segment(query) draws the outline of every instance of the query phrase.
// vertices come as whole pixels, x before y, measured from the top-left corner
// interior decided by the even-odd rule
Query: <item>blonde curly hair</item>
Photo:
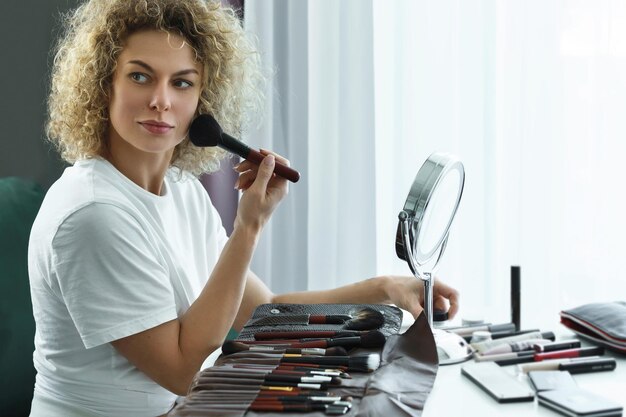
[[[62,17],[65,31],[58,40],[51,76],[51,85],[48,103],[48,119],[46,129],[48,138],[58,149],[63,159],[70,163],[104,154],[109,123],[109,103],[112,80],[118,57],[128,36],[134,32],[145,29],[162,30],[182,36],[194,49],[198,62],[202,62],[204,67],[201,93],[196,114],[211,113],[225,130],[240,135],[251,114],[260,108],[263,98],[261,86],[264,79],[259,62],[259,57],[252,39],[245,33],[234,10],[221,6],[219,2],[200,0],[90,0]],[[219,162],[226,152],[214,147],[197,148],[186,138],[175,148],[171,165],[196,175],[219,168]]]

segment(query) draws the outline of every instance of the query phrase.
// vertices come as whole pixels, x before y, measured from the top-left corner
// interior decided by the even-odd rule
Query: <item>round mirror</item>
[[[416,175],[403,209],[399,214],[399,222],[396,237],[396,252],[399,257],[407,262],[414,275],[424,282],[424,312],[432,329],[433,319],[433,303],[432,294],[433,274],[445,250],[452,222],[459,206],[464,186],[465,175],[463,164],[454,156],[443,153],[433,153],[424,163]],[[469,359],[472,354],[472,350],[465,340],[456,334],[437,329],[433,329],[438,351],[440,364],[456,363]]]
[[[410,246],[406,248],[400,223],[398,227],[396,242],[396,252],[400,258],[407,261],[412,258],[416,265],[420,267],[425,265],[434,259],[438,260],[441,254],[441,250],[445,248],[445,240],[459,205],[464,185],[464,169],[462,163],[452,155],[441,153],[434,153],[425,162],[418,172],[412,185],[403,209],[409,221],[409,234]],[[431,273],[436,265],[431,268]]]

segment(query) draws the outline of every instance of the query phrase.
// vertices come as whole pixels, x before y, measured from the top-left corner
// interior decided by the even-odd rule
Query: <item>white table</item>
[[[440,366],[433,389],[428,399],[422,417],[442,417],[479,416],[483,417],[500,416],[536,416],[557,417],[562,415],[538,404],[536,399],[532,402],[510,403],[500,404],[465,376],[461,375],[462,364]],[[579,374],[572,375],[579,387],[620,403],[626,411],[626,356],[620,355],[608,351],[604,356],[617,358],[617,367],[614,371]],[[564,329],[546,329],[554,331],[557,335],[557,339],[568,339],[575,338],[574,334]],[[516,365],[502,367],[512,375],[516,374]],[[526,374],[518,377],[524,384],[529,384]]]

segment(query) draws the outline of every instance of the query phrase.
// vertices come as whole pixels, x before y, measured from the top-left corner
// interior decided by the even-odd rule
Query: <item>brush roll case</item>
[[[371,308],[383,314],[385,323],[378,329],[387,337],[384,347],[375,349],[357,348],[348,351],[350,356],[378,353],[381,360],[379,368],[370,373],[348,371],[352,379],[341,379],[341,385],[328,387],[328,391],[334,395],[352,397],[352,408],[344,415],[352,417],[397,417],[420,416],[437,374],[438,360],[434,337],[423,312],[405,333],[399,334],[402,321],[402,311],[395,306],[372,304],[265,304],[258,307],[240,333],[237,340],[242,341],[255,340],[254,333],[270,331],[284,331],[343,330],[343,324],[305,324],[307,315],[342,315],[353,316],[365,308]],[[188,395],[169,413],[168,417],[214,417],[271,417],[302,416],[320,417],[329,415],[323,411],[299,412],[254,411],[242,409],[246,404],[244,399],[237,409],[218,409],[204,398],[216,398],[211,391],[219,390],[227,399],[229,389],[237,396],[237,391],[246,392],[253,398],[256,392],[251,385],[246,386],[227,384],[206,384],[210,373],[221,372],[238,363],[279,364],[274,353],[244,351],[228,355],[220,355],[213,366],[199,372],[192,383]],[[294,323],[284,318],[289,316],[299,320]]]

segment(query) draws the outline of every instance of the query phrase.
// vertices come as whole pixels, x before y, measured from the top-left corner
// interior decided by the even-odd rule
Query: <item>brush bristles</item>
[[[372,372],[376,370],[380,365],[380,354],[369,354],[367,355],[350,357],[349,369],[355,371],[368,372]]]
[[[380,365],[380,355],[375,353],[371,353],[373,354],[361,355],[349,357],[348,364],[348,369],[352,371],[361,372],[372,372],[376,370]]]
[[[344,323],[344,328],[350,330],[366,330],[377,329],[383,326],[384,322],[384,318],[383,314],[378,311],[371,308],[364,308],[358,312],[356,316],[349,320]]]
[[[190,126],[189,133],[189,139],[194,145],[200,147],[217,146],[221,138],[223,132],[217,121],[210,114],[202,114],[194,119]]]
[[[380,364],[380,356],[377,354],[370,354],[368,358],[367,363],[367,367],[369,370],[371,372],[379,368]]]
[[[224,342],[221,349],[223,354],[228,355],[239,352],[249,350],[249,348],[244,344],[239,342],[233,341],[227,341],[225,342]]]
[[[364,372],[371,372],[377,369],[380,364],[380,356],[375,353],[355,356],[349,357],[339,357],[335,356],[319,357],[312,356],[308,357],[283,357],[281,360],[282,363],[308,363],[327,366],[347,366],[348,370]]]
[[[347,351],[344,347],[340,346],[336,346],[334,347],[330,347],[326,349],[325,356],[348,356],[348,352]]]
[[[361,347],[368,348],[376,348],[384,346],[385,342],[386,342],[386,338],[382,332],[376,330],[363,334],[361,337]]]

